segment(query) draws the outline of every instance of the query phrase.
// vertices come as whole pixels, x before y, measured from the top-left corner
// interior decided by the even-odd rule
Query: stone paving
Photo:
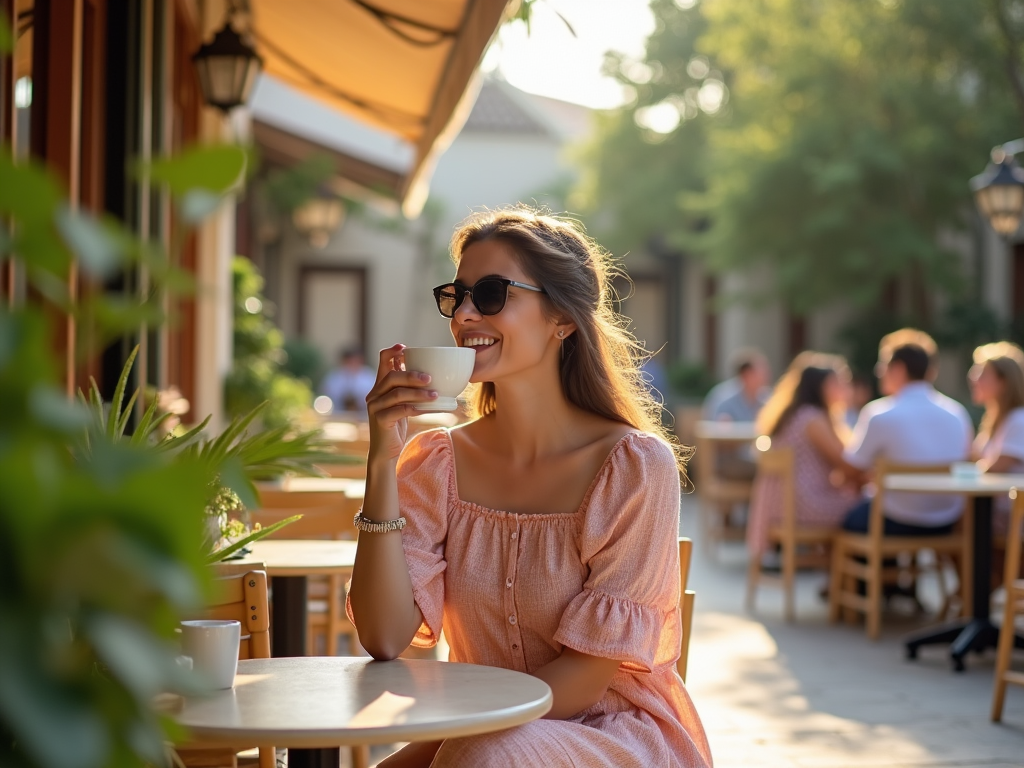
[[[707,729],[716,768],[921,768],[933,766],[1024,767],[1024,689],[1010,686],[1002,725],[989,722],[995,651],[969,656],[965,673],[953,673],[942,647],[922,648],[917,662],[904,661],[901,634],[931,621],[927,617],[885,614],[882,637],[877,643],[867,640],[862,626],[829,625],[825,603],[817,594],[824,581],[823,574],[802,574],[799,581],[796,624],[783,622],[781,591],[771,587],[761,588],[755,614],[743,610],[746,558],[742,544],[723,544],[714,558],[700,546],[694,499],[686,499],[681,516],[681,534],[696,539],[690,584],[697,594],[687,685]]]

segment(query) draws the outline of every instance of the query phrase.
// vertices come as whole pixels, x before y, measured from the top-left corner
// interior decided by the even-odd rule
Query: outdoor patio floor
[[[716,559],[700,545],[694,497],[684,499],[680,532],[696,540],[689,588],[696,589],[694,632],[689,653],[688,688],[707,730],[716,768],[860,768],[921,768],[925,766],[1024,766],[1024,689],[1010,686],[1002,725],[989,721],[995,651],[968,657],[966,673],[952,673],[944,647],[922,648],[918,661],[903,660],[902,634],[931,621],[928,617],[885,614],[881,640],[869,642],[862,626],[829,625],[825,602],[817,596],[824,574],[801,574],[798,586],[796,624],[783,622],[781,590],[769,587],[760,589],[756,614],[744,611],[746,554],[742,544],[722,544]]]

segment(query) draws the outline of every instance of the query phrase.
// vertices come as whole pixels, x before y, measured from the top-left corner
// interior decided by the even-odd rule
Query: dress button
[[[513,532],[511,535],[511,539],[515,540],[516,539],[518,538],[518,532]]]
[[[517,624],[517,619],[515,615],[514,614],[509,617],[509,623],[513,625]]]
[[[511,588],[513,585],[513,580],[509,577],[506,582],[506,588]]]
[[[514,650],[518,650],[519,645],[515,643],[512,645],[512,649]]]

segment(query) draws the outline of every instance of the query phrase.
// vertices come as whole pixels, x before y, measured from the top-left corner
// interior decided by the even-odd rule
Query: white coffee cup
[[[183,653],[192,659],[194,669],[201,681],[213,689],[232,689],[237,668],[241,631],[240,621],[234,620],[188,620],[181,622],[182,642]]]
[[[473,371],[475,362],[475,349],[460,347],[409,347],[403,351],[406,370],[429,374],[431,378],[428,388],[437,392],[438,396],[434,401],[418,403],[413,407],[419,411],[455,411],[458,407],[457,398],[467,386]]]
[[[967,462],[955,462],[951,464],[951,475],[956,478],[965,479],[973,479],[981,476],[981,471],[978,465],[974,462],[965,461]]]

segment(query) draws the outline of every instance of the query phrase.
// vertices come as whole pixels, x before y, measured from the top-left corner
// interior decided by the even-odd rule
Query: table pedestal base
[[[271,581],[274,598],[274,608],[272,626],[272,648],[274,657],[285,657],[306,656],[307,600],[307,578],[275,576]],[[288,749],[288,768],[340,768],[340,750],[336,748],[326,749]]]
[[[908,659],[916,659],[918,648],[925,645],[950,643],[950,658],[954,671],[961,672],[965,669],[963,658],[972,650],[980,653],[990,647],[994,648],[998,645],[999,629],[988,619],[970,618],[948,623],[912,634],[905,641],[906,655]]]
[[[288,749],[288,768],[340,768],[340,749]]]

